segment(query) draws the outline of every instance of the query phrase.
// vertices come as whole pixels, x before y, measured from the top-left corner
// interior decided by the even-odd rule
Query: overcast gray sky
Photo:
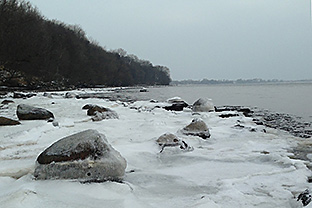
[[[157,65],[163,65],[170,68],[172,80],[189,79],[224,79],[253,78],[294,80],[301,79],[312,79],[312,35],[310,9],[310,0],[91,0],[30,0],[47,19],[56,19],[69,24],[78,24],[85,31],[88,37],[96,40],[108,50],[122,48],[130,54],[136,54],[139,58],[148,60]]]

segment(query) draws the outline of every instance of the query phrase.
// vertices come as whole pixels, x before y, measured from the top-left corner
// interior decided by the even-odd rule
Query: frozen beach
[[[28,99],[20,99],[4,98],[15,101],[1,108],[1,115],[11,118],[16,119],[16,109],[18,104],[27,104],[47,109],[53,113],[59,126],[54,126],[50,122],[39,120],[21,121],[21,125],[13,126],[1,126],[0,145],[0,207],[19,207],[23,208],[34,207],[175,207],[223,207],[242,207],[246,208],[255,207],[269,208],[284,207],[302,207],[301,202],[296,202],[296,197],[303,191],[311,186],[308,182],[311,172],[306,166],[306,161],[292,159],[292,150],[297,144],[311,139],[306,139],[295,137],[285,132],[255,124],[250,117],[246,117],[238,111],[238,116],[227,118],[219,118],[224,112],[211,112],[193,113],[190,108],[183,111],[169,111],[155,106],[163,106],[167,103],[156,103],[148,101],[137,101],[133,103],[122,101],[110,101],[106,99],[91,98],[87,99],[66,98],[60,93],[48,97],[39,92],[37,95]],[[122,183],[115,182],[93,183],[80,183],[74,180],[35,180],[33,175],[37,156],[46,148],[56,141],[64,137],[88,129],[94,129],[104,134],[109,142],[127,161],[126,173]],[[93,122],[82,108],[86,104],[94,104],[107,107],[117,112],[120,119],[111,119]],[[206,140],[196,136],[187,136],[182,134],[180,130],[191,122],[195,118],[201,118],[207,125],[212,136]],[[160,153],[161,149],[156,142],[157,138],[166,132],[175,134],[193,148],[189,150],[182,150],[178,147],[167,147]],[[312,207],[311,203],[306,207]]]

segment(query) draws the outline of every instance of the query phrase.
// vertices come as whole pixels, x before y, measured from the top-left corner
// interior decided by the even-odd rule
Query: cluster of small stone
[[[309,138],[312,137],[312,132],[311,123],[309,122],[305,122],[299,117],[292,116],[288,114],[282,113],[275,113],[265,110],[263,110],[255,109],[253,114],[251,115],[254,119],[254,122],[259,125],[263,125],[267,127],[286,131],[293,135],[297,137],[305,138]]]
[[[267,127],[286,131],[295,136],[303,138],[308,138],[312,137],[312,132],[311,123],[303,121],[300,117],[293,116],[285,113],[277,113],[266,110],[255,108],[251,108],[240,106],[221,106],[216,108],[216,112],[231,111],[242,112],[244,116],[248,117],[252,117],[254,122],[258,125],[262,125]],[[234,114],[230,114],[220,115],[220,117],[227,118],[225,117],[238,116],[235,112]]]

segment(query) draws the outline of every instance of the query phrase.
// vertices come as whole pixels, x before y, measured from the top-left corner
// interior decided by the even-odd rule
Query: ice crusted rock
[[[167,106],[163,107],[165,109],[169,111],[183,111],[183,109],[189,106],[186,102],[179,97],[175,97],[167,100],[167,102],[172,105],[171,106]]]
[[[93,116],[92,119],[94,121],[100,121],[104,119],[117,119],[119,118],[118,114],[114,111],[108,108],[101,106],[90,104],[87,104],[81,108],[83,109],[87,109],[87,115],[92,116]]]
[[[156,140],[156,141],[161,148],[160,154],[164,149],[166,147],[173,147],[178,146],[181,148],[179,149],[188,150],[192,150],[194,149],[187,144],[187,143],[180,139],[175,135],[171,133],[166,133],[162,135]]]
[[[215,111],[214,105],[210,99],[206,98],[202,98],[198,99],[195,103],[194,101],[193,107],[193,111],[196,112],[211,112]]]
[[[210,137],[210,133],[208,128],[206,124],[203,120],[196,118],[197,119],[193,119],[191,123],[182,129],[181,132],[186,135],[198,136],[204,139],[206,139]]]
[[[20,120],[46,120],[50,118],[54,118],[54,117],[53,113],[45,109],[41,108],[39,108],[24,104],[21,104],[17,106],[17,115]]]
[[[124,175],[127,164],[125,158],[109,144],[104,135],[99,133],[98,131],[89,129],[85,131],[74,134],[61,139],[53,144],[45,150],[38,156],[34,175],[36,179],[77,179],[83,182],[91,182],[95,181],[99,182],[109,180],[121,180]]]

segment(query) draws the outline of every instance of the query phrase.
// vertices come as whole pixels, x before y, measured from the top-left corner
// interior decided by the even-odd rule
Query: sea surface
[[[180,97],[190,104],[194,103],[198,98],[205,97],[212,99],[212,101],[216,106],[229,105],[238,105],[252,107],[257,107],[261,109],[266,109],[274,112],[285,113],[296,116],[302,117],[304,121],[312,122],[312,83],[283,83],[281,84],[249,84],[240,85],[236,84],[216,85],[185,85],[148,88],[148,93],[140,93],[139,97],[146,99],[155,99],[160,101],[164,101],[169,98],[177,96]]]

